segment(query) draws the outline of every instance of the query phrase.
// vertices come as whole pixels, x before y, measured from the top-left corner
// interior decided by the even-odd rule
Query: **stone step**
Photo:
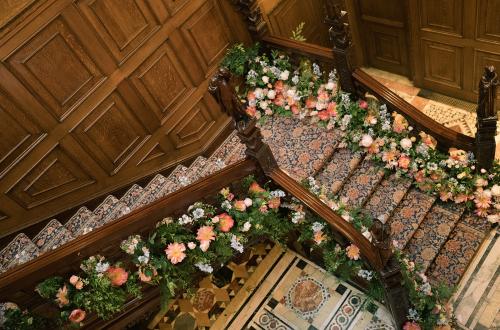
[[[64,225],[72,235],[74,238],[92,231],[100,225],[98,220],[95,214],[86,207],[81,207]]]
[[[32,240],[41,252],[39,253],[44,253],[51,250],[55,249],[60,246],[68,242],[74,238],[70,231],[57,220],[53,218]]]
[[[421,265],[424,272],[426,271],[440,250],[447,240],[450,234],[463,213],[465,206],[460,204],[454,204],[453,207],[445,204],[435,204],[427,214],[425,218],[413,235],[413,236],[405,247],[404,251],[410,256],[410,259]]]
[[[335,150],[332,158],[326,166],[317,174],[316,179],[318,184],[324,186],[331,194],[337,194],[349,177],[358,166],[362,159],[362,155],[359,153],[355,153],[346,148],[340,148]]]
[[[383,169],[375,165],[372,160],[365,158],[359,166],[347,180],[343,186],[339,194],[342,201],[353,208],[359,207],[363,205],[377,187],[384,176],[384,172]]]
[[[384,223],[390,218],[396,208],[404,198],[411,185],[411,179],[400,177],[399,179],[394,173],[388,177],[384,178],[373,194],[365,205],[364,208],[373,219],[378,219]]]
[[[395,210],[391,218],[387,222],[391,228],[391,236],[393,241],[399,248],[403,248],[411,238],[433,205],[436,198],[421,192],[416,188],[411,188]]]
[[[29,261],[38,257],[41,253],[39,249],[31,239],[23,233],[19,233],[0,253],[0,274],[6,271],[9,269],[21,264]]]

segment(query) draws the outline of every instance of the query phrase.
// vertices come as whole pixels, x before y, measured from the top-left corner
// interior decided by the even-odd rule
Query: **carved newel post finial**
[[[267,25],[264,19],[259,5],[257,0],[232,0],[233,5],[235,6],[238,12],[240,12],[246,23],[249,31],[253,40],[256,41],[260,40],[263,36],[267,34],[268,30]]]
[[[483,169],[490,169],[494,161],[496,145],[495,138],[497,127],[497,116],[495,106],[496,89],[499,84],[499,79],[494,67],[492,66],[486,67],[483,75],[479,83],[479,92],[477,112],[477,121],[476,126],[477,130],[476,137],[476,154],[478,165],[478,170]]]
[[[325,9],[326,15],[325,22],[329,27],[329,31],[330,39],[333,43],[333,50],[335,67],[339,75],[340,85],[342,90],[353,95],[357,93],[352,75],[353,71],[349,62],[349,52],[351,45],[351,41],[349,33],[348,26],[344,21],[346,17],[347,13],[342,11],[338,5],[334,4],[334,0],[326,0],[325,5]]]
[[[260,130],[256,125],[256,119],[250,119],[246,113],[245,104],[240,101],[234,88],[231,83],[231,74],[226,68],[220,68],[216,74],[212,78],[208,88],[209,92],[214,96],[224,112],[233,118],[241,142],[246,145],[246,155],[257,160],[265,173],[269,174],[272,170],[278,166],[270,148],[263,140]]]

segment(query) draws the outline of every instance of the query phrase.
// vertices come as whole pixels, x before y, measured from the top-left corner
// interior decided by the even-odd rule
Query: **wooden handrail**
[[[424,131],[434,137],[438,142],[442,150],[452,147],[459,148],[468,151],[474,151],[475,147],[474,138],[455,131],[437,122],[420,111],[363,70],[359,69],[355,69],[352,75],[359,88],[364,89],[378,98],[392,111],[395,111],[406,117],[411,124],[418,130]]]
[[[377,248],[372,245],[364,236],[349,223],[339,216],[335,212],[319,199],[282,170],[277,167],[270,172],[268,176],[290,194],[297,198],[324,220],[330,224],[331,228],[339,233],[360,248],[361,253],[365,258],[373,269],[380,273],[383,267],[381,258]]]
[[[315,59],[325,62],[333,63],[334,59],[330,48],[317,45],[305,42],[298,41],[283,37],[277,36],[265,36],[260,40],[272,49],[289,50],[293,50],[293,53]]]

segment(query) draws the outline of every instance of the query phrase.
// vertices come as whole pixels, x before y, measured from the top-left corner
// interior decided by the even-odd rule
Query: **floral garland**
[[[245,78],[245,84],[241,94],[242,101],[247,105],[246,112],[248,116],[261,120],[276,115],[295,116],[327,128],[341,130],[343,135],[342,147],[348,147],[352,150],[365,152],[387,170],[394,171],[396,175],[410,178],[419,189],[427,193],[439,196],[442,201],[452,201],[456,203],[465,203],[469,207],[474,207],[477,215],[487,217],[490,222],[495,223],[499,221],[500,199],[500,165],[497,161],[489,172],[484,169],[477,170],[473,154],[454,148],[449,149],[449,155],[436,150],[437,141],[431,136],[423,132],[416,133],[403,116],[397,113],[389,113],[386,106],[362,100],[354,103],[348,95],[339,91],[335,71],[330,73],[326,79],[319,66],[304,59],[297,68],[293,68],[288,58],[276,51],[272,52],[270,58],[265,54],[258,55],[258,45],[246,48],[238,44],[229,50],[223,64],[234,74]]]
[[[36,291],[44,298],[54,303],[60,310],[59,320],[43,319],[26,311],[22,311],[14,305],[8,308],[3,326],[7,329],[36,329],[42,324],[61,325],[68,322],[78,326],[83,324],[89,312],[105,319],[122,310],[127,299],[131,297],[140,297],[140,288],[144,285],[160,286],[164,305],[179,290],[188,290],[194,273],[212,273],[217,266],[228,262],[235,254],[242,253],[248,244],[257,238],[267,237],[277,242],[285,243],[292,232],[299,233],[298,241],[302,242],[321,253],[325,269],[347,281],[356,276],[368,282],[368,296],[372,299],[383,300],[383,289],[376,273],[368,269],[361,258],[359,249],[354,243],[343,247],[333,240],[333,232],[325,221],[310,213],[296,199],[287,197],[283,191],[261,186],[249,176],[242,185],[247,193],[238,198],[227,188],[220,190],[220,207],[197,202],[190,206],[187,212],[176,220],[170,217],[158,222],[156,228],[147,239],[137,235],[130,236],[119,245],[128,256],[128,260],[135,266],[128,269],[120,263],[112,264],[101,256],[93,256],[82,262],[80,274],[74,274],[65,279],[58,277],[49,278],[38,285]],[[417,302],[409,324],[416,327],[418,319],[429,320],[429,330],[440,320],[450,323],[451,319],[441,309],[435,314],[436,306],[446,306],[440,302],[445,300],[441,292],[422,284],[421,276],[416,269],[404,266],[411,263],[402,261],[406,281]],[[367,217],[339,205],[337,210],[343,213],[345,221],[352,221],[360,230],[369,225]]]

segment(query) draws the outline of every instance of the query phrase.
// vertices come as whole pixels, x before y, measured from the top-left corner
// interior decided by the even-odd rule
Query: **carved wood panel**
[[[54,0],[43,5],[30,5],[13,16],[22,17],[22,22],[12,18],[0,33],[0,222],[0,238],[49,218],[67,209],[126,186],[140,178],[170,168],[205,151],[229,121],[207,91],[208,79],[215,70],[227,47],[235,41],[250,39],[239,16],[230,5],[216,0]]]
[[[478,4],[479,8],[478,13],[478,18],[477,37],[478,39],[486,41],[500,44],[500,2],[493,0],[478,0]]]
[[[446,85],[450,87],[459,89],[462,88],[462,49],[458,47],[454,47],[449,45],[423,40],[422,45],[424,51],[425,67],[425,72],[424,79]]]
[[[441,0],[437,1],[433,0],[421,0],[421,28],[433,31],[454,34],[458,36],[462,36],[462,22],[463,0]]]

